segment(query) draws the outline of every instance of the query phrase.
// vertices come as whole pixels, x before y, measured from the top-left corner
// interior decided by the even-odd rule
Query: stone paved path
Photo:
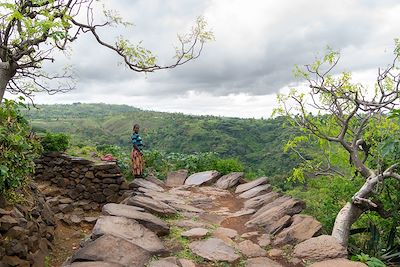
[[[310,216],[298,214],[306,207],[302,201],[273,192],[267,178],[263,177],[251,182],[245,183],[242,173],[233,173],[222,177],[215,171],[198,173],[186,178],[187,172],[181,171],[170,174],[165,183],[155,183],[148,179],[137,179],[131,183],[135,189],[120,203],[110,203],[103,206],[102,213],[93,228],[90,240],[82,244],[82,248],[75,252],[63,266],[149,266],[154,267],[161,266],[170,267],[241,266],[257,267],[266,266],[304,266],[302,260],[291,256],[294,246],[316,235],[321,228],[321,224]]]

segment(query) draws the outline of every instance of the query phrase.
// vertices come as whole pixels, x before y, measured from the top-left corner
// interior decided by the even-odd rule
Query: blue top
[[[143,144],[142,139],[138,133],[133,133],[131,137],[132,144],[135,145],[136,145],[140,152],[143,148]]]

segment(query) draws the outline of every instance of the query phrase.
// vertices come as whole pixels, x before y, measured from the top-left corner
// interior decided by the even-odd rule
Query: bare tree
[[[378,122],[380,118],[385,117],[385,112],[392,110],[399,105],[400,81],[400,73],[397,65],[400,53],[400,42],[396,40],[395,57],[392,64],[383,70],[379,69],[374,92],[359,84],[352,84],[351,79],[351,74],[346,72],[335,75],[331,74],[339,61],[339,53],[331,51],[321,60],[317,60],[313,65],[307,65],[303,68],[297,67],[296,74],[305,79],[309,87],[309,93],[305,94],[293,89],[288,95],[278,97],[281,104],[280,111],[284,114],[289,115],[298,126],[319,138],[338,144],[348,152],[351,163],[360,175],[365,178],[365,183],[352,197],[340,211],[337,215],[332,233],[343,245],[347,246],[351,226],[359,217],[362,213],[368,210],[373,210],[385,217],[388,213],[378,204],[373,201],[374,190],[378,183],[386,179],[395,179],[400,182],[398,164],[374,169],[369,166],[366,159],[368,155],[365,151],[369,144],[364,139],[364,135],[368,126]],[[327,115],[331,118],[332,127],[322,127],[318,122],[318,116],[312,115],[312,111]]]
[[[53,56],[55,50],[64,50],[72,42],[76,41],[81,34],[91,34],[100,45],[115,52],[129,69],[136,72],[152,72],[158,70],[172,68],[186,63],[199,57],[205,42],[213,39],[213,33],[206,30],[206,23],[202,17],[198,18],[195,25],[190,33],[179,37],[180,46],[176,48],[176,54],[172,63],[163,67],[156,63],[156,57],[148,50],[138,44],[133,44],[121,37],[113,43],[109,43],[102,39],[98,31],[100,28],[119,25],[130,26],[114,11],[104,10],[104,22],[97,22],[94,16],[95,0],[2,0],[0,6],[0,104],[6,90],[12,93],[20,93],[30,98],[36,91],[44,91],[52,94],[71,90],[74,86],[71,74],[67,71],[59,74],[48,75],[41,70],[43,63],[47,61],[53,62],[55,60]],[[45,82],[54,79],[60,79],[64,81],[54,86]],[[82,22],[80,18],[84,18]]]

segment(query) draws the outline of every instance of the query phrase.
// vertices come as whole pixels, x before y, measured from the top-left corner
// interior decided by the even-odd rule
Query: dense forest
[[[87,145],[93,146],[106,144],[119,146],[128,150],[130,146],[130,138],[133,123],[140,124],[146,150],[157,150],[169,153],[173,152],[187,154],[206,152],[214,152],[223,158],[237,158],[244,164],[247,170],[254,170],[267,175],[281,175],[289,172],[299,162],[283,150],[284,145],[295,135],[296,131],[283,117],[272,119],[250,119],[230,118],[211,116],[195,116],[176,113],[166,113],[151,111],[145,111],[132,107],[124,105],[90,104],[75,103],[71,105],[40,105],[26,112],[26,116],[33,126],[34,131],[40,134],[47,131],[52,132],[68,133],[72,138],[72,145],[82,146]]]

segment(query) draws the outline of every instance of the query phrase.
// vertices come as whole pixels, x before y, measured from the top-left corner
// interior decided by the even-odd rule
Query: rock
[[[179,220],[172,223],[175,225],[175,226],[187,229],[190,228],[203,228],[207,227],[207,225],[206,223],[190,220]]]
[[[21,259],[16,256],[4,256],[0,262],[0,264],[2,263],[6,265],[4,266],[11,266],[26,267],[30,267],[30,263],[27,261]]]
[[[259,235],[260,234],[256,231],[251,232],[243,233],[240,237],[245,239],[247,238],[251,238]]]
[[[190,248],[192,252],[199,256],[212,261],[222,261],[233,262],[240,258],[240,256],[236,254],[234,249],[230,246],[226,245],[223,241],[217,238],[212,238],[202,241],[195,241],[189,244],[189,248]]]
[[[257,239],[258,243],[261,247],[265,247],[270,245],[271,243],[271,239],[269,234],[264,234],[262,235]]]
[[[144,226],[158,235],[164,235],[169,233],[169,226],[162,220],[155,216],[151,214],[146,212],[138,211],[136,207],[122,204],[109,203],[103,206],[102,211],[103,215],[107,215],[123,217],[134,219]]]
[[[272,250],[271,248],[268,252],[268,255],[272,258],[278,258],[282,257],[282,256],[284,252],[282,249],[278,249],[274,248]]]
[[[234,192],[238,194],[246,191],[257,186],[264,184],[268,182],[268,178],[266,177],[261,177],[253,181],[239,185]]]
[[[181,267],[196,267],[196,264],[190,260],[186,259],[179,259],[178,261]]]
[[[243,241],[238,244],[238,248],[242,254],[249,258],[252,257],[259,257],[266,256],[266,251],[259,246],[260,245],[255,244],[249,240],[244,240],[246,241]]]
[[[309,267],[352,267],[366,267],[367,265],[363,263],[359,262],[351,261],[347,259],[339,258],[341,259],[332,259],[319,262],[311,264]]]
[[[151,190],[156,191],[162,192],[165,191],[162,187],[154,183],[144,179],[140,178],[136,178],[131,182],[130,187],[136,188],[143,187]]]
[[[185,181],[184,185],[199,185],[207,183],[212,183],[218,178],[220,174],[216,171],[204,171],[206,172],[201,172],[190,175]]]
[[[105,235],[93,241],[88,243],[82,248],[75,253],[72,257],[71,262],[73,263],[77,261],[102,261],[121,264],[123,266],[143,266],[147,263],[150,258],[151,254],[147,251],[139,246],[125,240],[121,238],[111,235]]]
[[[152,261],[146,266],[149,267],[180,267],[178,264],[177,259],[174,257],[170,257],[166,258],[153,261]]]
[[[185,204],[175,203],[170,203],[168,204],[174,208],[179,211],[183,211],[197,213],[203,213],[204,211],[203,209],[197,208],[193,206]]]
[[[228,189],[236,185],[243,176],[244,173],[242,172],[235,172],[225,175],[218,179],[216,183],[215,184],[216,187],[222,189]]]
[[[182,233],[181,236],[191,238],[199,238],[203,237],[207,235],[209,231],[207,229],[203,228],[193,228],[189,230]]]
[[[126,204],[141,207],[145,209],[151,213],[155,213],[161,215],[173,215],[177,213],[176,209],[165,203],[148,197],[142,196],[133,196],[128,199]]]
[[[282,267],[284,266],[266,257],[256,257],[258,258],[253,258],[246,260],[245,265],[245,267]]]
[[[242,209],[230,215],[229,217],[233,218],[234,217],[239,217],[252,214],[255,213],[255,209]]]
[[[69,265],[62,265],[62,267],[124,267],[124,266],[117,263],[113,263],[101,261],[92,261],[88,262],[76,262]]]
[[[268,210],[275,207],[280,205],[285,202],[291,199],[293,199],[289,196],[282,196],[277,198],[271,202],[267,204],[266,204],[259,209],[251,218],[254,218],[258,216]]]
[[[137,245],[150,252],[156,254],[165,252],[165,248],[159,238],[151,231],[139,224],[137,221],[123,217],[109,216],[100,216],[95,225],[92,232],[92,237],[95,238],[106,234],[110,234],[124,239],[132,243]]]
[[[238,232],[236,230],[228,228],[220,227],[218,227],[215,231],[214,229],[213,235],[217,237],[224,236],[231,238],[235,238],[238,234]]]
[[[11,228],[18,225],[18,221],[15,218],[10,216],[11,215],[5,215],[1,217],[0,218],[0,230],[6,232],[4,231],[8,231]]]
[[[93,224],[97,221],[98,217],[84,217],[82,221],[86,223]]]
[[[188,174],[188,170],[179,170],[177,171],[176,171],[168,173],[166,181],[166,186],[170,187],[174,187],[183,185],[184,184]]]
[[[295,245],[312,237],[319,232],[322,226],[321,223],[314,219],[313,217],[305,215],[294,215],[292,218],[292,224],[287,228],[283,230],[283,231],[276,235],[274,242],[274,246],[281,246],[287,244]]]
[[[247,199],[255,197],[259,195],[267,193],[271,191],[272,189],[271,185],[267,184],[263,185],[257,186],[240,194],[239,197],[239,198],[243,198]]]
[[[257,213],[253,215],[251,220],[246,223],[246,227],[262,227],[266,229],[266,233],[275,233],[284,227],[286,227],[290,221],[290,216],[298,213],[302,211],[305,207],[305,201],[290,198],[278,206],[273,207],[260,214],[256,216]]]
[[[149,175],[144,179],[147,180],[163,188],[165,188],[166,185],[165,185],[164,181],[163,181],[152,175]]]
[[[339,258],[347,258],[347,249],[340,244],[338,240],[334,237],[329,235],[322,235],[302,242],[295,246],[293,253],[293,256],[302,259],[313,261],[320,261],[328,259]]]
[[[279,194],[273,191],[268,193],[254,197],[249,199],[244,202],[244,209],[259,209],[260,207],[272,202],[273,201],[280,196],[279,195]]]
[[[70,219],[72,223],[76,224],[80,224],[82,220],[80,217],[74,214],[70,216]]]

